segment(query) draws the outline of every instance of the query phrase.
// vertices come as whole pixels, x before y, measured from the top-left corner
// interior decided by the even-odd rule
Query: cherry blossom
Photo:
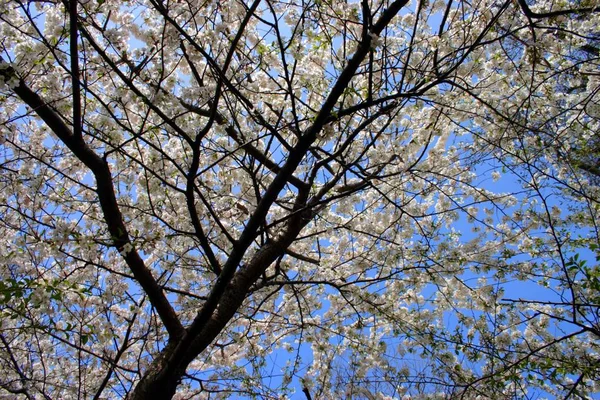
[[[597,223],[600,210],[600,35],[600,4],[595,1],[334,1],[161,1],[0,1],[0,371],[0,397],[41,398],[211,399],[216,398],[312,399],[591,398],[600,392],[600,236]]]

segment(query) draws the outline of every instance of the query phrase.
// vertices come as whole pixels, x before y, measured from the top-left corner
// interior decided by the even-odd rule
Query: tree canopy
[[[600,4],[594,0],[286,0],[68,0],[0,1],[0,394],[30,399],[214,399],[232,397],[269,399],[534,398],[588,398],[600,392],[600,29]]]

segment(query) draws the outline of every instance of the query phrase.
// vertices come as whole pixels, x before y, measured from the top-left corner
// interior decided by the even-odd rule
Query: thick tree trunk
[[[172,398],[175,394],[177,388],[185,372],[185,368],[174,369],[169,375],[162,374],[167,361],[173,353],[177,343],[172,343],[166,346],[158,357],[154,360],[149,368],[145,373],[142,379],[136,386],[133,392],[131,392],[127,398],[129,400],[142,400],[146,399],[161,400],[167,400]]]
[[[278,240],[266,244],[257,252],[249,263],[240,269],[225,290],[222,296],[218,307],[203,326],[199,333],[190,335],[190,332],[182,338],[169,344],[153,362],[133,391],[128,397],[128,400],[167,400],[172,398],[175,393],[177,386],[184,376],[187,366],[210,345],[223,330],[242,304],[253,285],[268,266],[284,253],[287,248],[310,219],[299,217],[290,221],[290,229]]]

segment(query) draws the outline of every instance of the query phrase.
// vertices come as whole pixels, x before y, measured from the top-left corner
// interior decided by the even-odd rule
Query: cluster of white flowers
[[[598,111],[597,12],[540,19],[544,25],[530,24],[520,3],[423,1],[408,3],[379,34],[368,31],[371,52],[359,45],[364,27],[363,12],[372,12],[372,27],[394,2],[353,3],[329,1],[243,4],[240,0],[164,2],[169,19],[145,1],[79,1],[83,144],[35,116],[42,109],[70,127],[73,111],[68,18],[62,2],[26,3],[0,1],[1,62],[0,67],[0,273],[1,357],[0,373],[32,397],[79,398],[87,396],[118,397],[127,396],[170,340],[162,307],[166,302],[183,325],[189,327],[210,294],[220,269],[247,243],[239,259],[239,273],[226,291],[249,274],[256,279],[220,303],[210,322],[224,326],[188,368],[174,398],[207,398],[218,392],[266,398],[294,398],[305,388],[313,398],[360,397],[379,399],[443,398],[445,388],[455,388],[467,399],[489,391],[491,397],[525,396],[527,390],[566,395],[576,383],[567,379],[581,375],[577,390],[589,396],[600,390],[592,378],[598,357],[596,335],[571,334],[583,328],[597,333],[595,259],[598,242]],[[25,107],[14,90],[22,80],[49,106]],[[527,7],[541,14],[577,6],[576,2],[537,1]],[[132,260],[143,260],[143,276],[154,277],[157,291],[144,293]],[[238,296],[244,298],[235,312],[226,309]],[[126,234],[127,242],[115,250],[114,239]],[[99,170],[108,165],[110,189]],[[356,51],[366,52],[360,62],[351,61]],[[527,389],[514,384],[514,379],[526,381]]]

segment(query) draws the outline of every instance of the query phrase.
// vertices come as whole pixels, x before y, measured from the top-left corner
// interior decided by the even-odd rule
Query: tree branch
[[[151,303],[155,308],[169,334],[171,339],[183,336],[184,329],[174,310],[156,281],[135,248],[131,247],[130,251],[126,251],[132,244],[115,195],[111,173],[107,161],[98,156],[81,138],[76,136],[55,111],[36,93],[29,88],[22,79],[18,78],[15,70],[11,67],[0,68],[0,76],[6,81],[18,79],[18,85],[12,89],[25,104],[29,106],[73,153],[93,173],[96,180],[96,191],[113,244],[122,254],[128,266],[131,270],[135,278],[146,293]],[[0,56],[0,63],[5,62]]]
[[[518,0],[519,5],[527,17],[533,19],[541,19],[554,17],[561,16],[566,16],[574,14],[588,13],[593,12],[599,12],[600,10],[599,8],[592,8],[588,7],[586,8],[570,9],[554,11],[539,13],[531,11],[525,0]]]
[[[78,34],[77,11],[77,0],[69,0],[69,7],[70,33],[70,48],[71,72],[73,103],[73,132],[75,136],[81,138],[82,136],[82,119],[81,98],[79,76],[79,66],[78,59],[79,55],[78,48]]]
[[[236,273],[238,267],[247,250],[254,240],[261,225],[272,205],[308,151],[310,146],[316,139],[318,134],[329,120],[336,104],[370,50],[373,35],[367,35],[361,43],[334,85],[312,124],[299,139],[296,145],[289,154],[286,162],[267,189],[233,249],[206,301],[182,340],[173,348],[166,349],[155,366],[162,369],[152,376],[146,376],[149,387],[142,382],[138,385],[139,392],[134,397],[150,393],[153,387],[157,389],[159,385],[172,385],[173,376],[182,369],[207,347],[233,316],[242,303],[250,287],[277,257],[281,256],[303,228],[311,220],[308,216],[312,214],[310,208],[288,221],[288,227],[283,235],[260,248],[247,265]],[[394,1],[372,28],[372,33],[377,36],[409,0]]]

